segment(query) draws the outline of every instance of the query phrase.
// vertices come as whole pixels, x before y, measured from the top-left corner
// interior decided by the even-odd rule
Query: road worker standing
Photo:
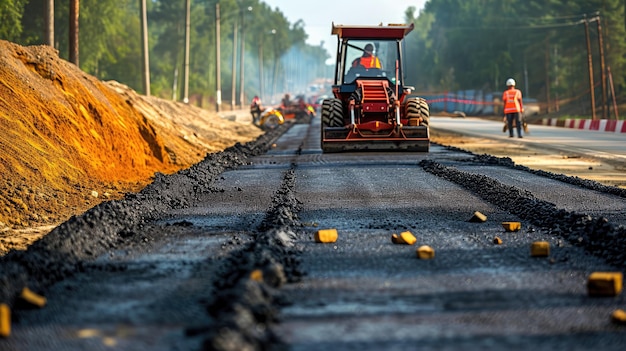
[[[506,80],[507,90],[503,94],[502,100],[504,105],[504,120],[506,121],[509,133],[509,137],[514,137],[513,127],[515,126],[519,138],[522,138],[522,132],[521,115],[523,111],[522,94],[520,90],[515,88],[516,82],[512,77]]]

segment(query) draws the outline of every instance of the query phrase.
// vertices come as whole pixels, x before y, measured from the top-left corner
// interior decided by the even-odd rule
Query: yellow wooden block
[[[434,249],[429,246],[425,245],[419,247],[416,251],[417,257],[420,259],[430,259],[434,258],[435,254],[435,253]]]
[[[588,278],[587,287],[589,296],[616,296],[620,294],[622,289],[622,284],[623,276],[621,272],[592,272]]]
[[[10,336],[11,330],[11,320],[10,309],[8,305],[3,303],[0,303],[0,337],[1,337],[5,338]]]
[[[531,250],[531,256],[536,257],[546,257],[550,255],[550,245],[548,242],[542,241],[532,242],[530,252]]]
[[[497,245],[501,245],[503,243],[502,239],[496,236],[493,240],[493,243]]]
[[[470,222],[484,222],[487,220],[487,216],[478,211],[476,211],[470,219]]]
[[[625,325],[626,325],[626,311],[622,310],[623,309],[618,309],[613,312],[611,316],[611,321],[616,324]]]
[[[41,308],[45,306],[47,302],[46,298],[32,291],[27,287],[24,287],[19,297],[25,302],[31,305]]]
[[[521,228],[521,223],[519,222],[502,222],[502,225],[506,232],[512,232],[519,231]]]
[[[263,274],[262,270],[258,269],[254,269],[250,274],[250,279],[258,282],[262,282],[263,280]]]
[[[315,241],[319,243],[332,243],[336,242],[338,237],[338,233],[336,229],[319,229],[315,234]]]
[[[404,231],[406,232],[402,232],[398,237],[398,242],[402,244],[412,245],[416,243],[417,240],[413,234],[409,231]]]

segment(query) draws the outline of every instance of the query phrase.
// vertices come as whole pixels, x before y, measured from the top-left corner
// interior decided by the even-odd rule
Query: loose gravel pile
[[[497,157],[485,154],[477,155],[467,161],[489,165],[502,166],[524,171],[537,175],[556,180],[583,188],[589,189],[626,198],[626,189],[617,187],[604,185],[592,180],[584,179],[579,177],[563,175],[541,170],[535,170],[522,165],[515,164],[511,158],[507,157]]]
[[[189,207],[204,192],[220,191],[212,187],[212,183],[224,171],[247,163],[249,158],[266,152],[277,138],[290,127],[288,123],[263,135],[256,140],[245,144],[238,144],[221,152],[207,155],[204,160],[183,171],[168,176],[157,174],[153,183],[136,194],[128,194],[124,199],[103,203],[78,216],[74,216],[24,251],[13,251],[0,258],[0,302],[13,306],[18,293],[25,287],[38,292],[44,292],[47,287],[54,283],[85,269],[85,264],[93,260],[103,253],[129,244],[150,240],[140,235],[143,224],[157,218],[166,210]]]
[[[626,261],[626,228],[612,224],[605,217],[594,217],[587,214],[568,211],[558,208],[552,203],[538,199],[531,193],[525,190],[503,184],[497,180],[483,175],[478,175],[458,170],[457,168],[445,166],[430,160],[425,160],[419,163],[423,169],[442,178],[456,183],[473,192],[485,200],[546,230],[551,234],[560,236],[572,243],[580,246],[597,256],[602,257],[609,263],[622,267]],[[568,183],[574,183],[576,179],[543,171],[542,176],[562,181],[566,177]],[[499,161],[491,157],[475,157],[477,161],[487,160],[486,164],[501,164],[512,166],[507,160]],[[588,181],[583,182],[598,189],[611,188],[599,184],[595,185]]]
[[[214,288],[207,310],[215,322],[209,327],[203,349],[208,350],[235,351],[242,350],[263,350],[281,343],[280,338],[272,332],[271,325],[276,322],[279,306],[283,303],[279,288],[286,283],[293,283],[300,280],[302,273],[299,269],[299,259],[300,251],[294,244],[298,236],[297,230],[302,226],[298,218],[301,203],[294,196],[293,191],[295,184],[295,173],[293,167],[285,175],[281,187],[274,196],[271,207],[259,229],[254,241],[233,252],[223,260],[213,283]]]

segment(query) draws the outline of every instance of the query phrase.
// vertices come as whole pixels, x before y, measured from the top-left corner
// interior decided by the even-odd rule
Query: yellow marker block
[[[503,243],[502,239],[496,236],[493,240],[493,243],[497,245],[501,245]]]
[[[3,303],[0,303],[0,337],[6,338],[10,336],[11,328],[11,320],[10,309],[8,305]]]
[[[259,269],[254,269],[250,274],[250,279],[258,282],[262,282],[263,280],[263,272]]]
[[[400,244],[398,235],[394,233],[395,234],[392,234],[391,238],[391,242],[394,244]]]
[[[587,287],[589,296],[616,296],[620,294],[622,289],[622,283],[623,277],[621,272],[592,272],[588,278]]]
[[[521,223],[519,222],[502,222],[502,225],[506,232],[512,232],[519,231],[521,228]]]
[[[434,258],[435,254],[435,253],[434,249],[429,246],[425,245],[419,247],[416,251],[417,257],[420,259],[430,259]]]
[[[406,232],[402,232],[398,237],[398,243],[400,244],[404,244],[411,245],[415,244],[417,240],[413,234],[409,231],[404,231]]]
[[[531,250],[531,256],[536,257],[545,257],[549,256],[550,252],[550,245],[548,242],[542,241],[532,242],[530,252]]]
[[[41,308],[45,306],[47,302],[46,298],[32,291],[28,288],[24,287],[19,297],[25,302],[26,302],[31,305]]]
[[[478,211],[476,211],[470,219],[470,222],[484,222],[487,220],[487,216]]]
[[[626,325],[626,311],[619,309],[613,312],[611,316],[611,321],[616,324],[625,325]]]
[[[336,229],[319,229],[315,234],[315,241],[319,243],[332,243],[336,242],[338,237],[338,233]]]

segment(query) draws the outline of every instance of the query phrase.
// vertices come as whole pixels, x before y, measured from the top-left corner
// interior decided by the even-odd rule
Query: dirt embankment
[[[253,125],[227,121],[208,111],[184,104],[136,94],[133,90],[116,82],[103,82],[83,72],[76,66],[59,58],[57,51],[48,46],[23,47],[6,41],[0,41],[0,175],[0,254],[14,248],[22,248],[56,225],[104,201],[121,197],[124,193],[137,191],[150,183],[155,172],[172,173],[198,162],[209,152],[221,150],[238,142],[248,142],[263,133]]]

